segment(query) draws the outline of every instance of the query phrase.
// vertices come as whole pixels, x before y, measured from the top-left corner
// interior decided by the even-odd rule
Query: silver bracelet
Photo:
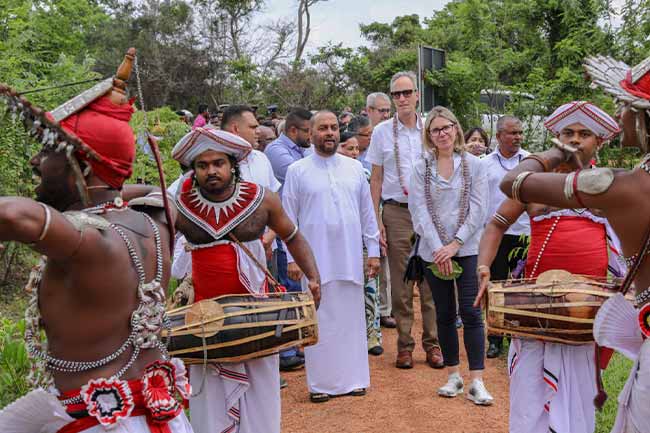
[[[283,241],[285,244],[290,242],[296,235],[298,232],[298,226],[296,225],[295,224],[294,229],[290,235],[285,238],[283,238]]]
[[[42,206],[45,212],[45,221],[40,235],[37,241],[43,241],[47,234],[48,233],[51,222],[51,212],[49,208],[46,204],[39,202],[37,203]]]

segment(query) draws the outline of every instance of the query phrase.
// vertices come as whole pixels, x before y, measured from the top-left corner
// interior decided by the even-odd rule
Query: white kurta
[[[369,257],[379,257],[379,234],[368,183],[361,164],[356,160],[337,154],[327,157],[315,153],[289,166],[283,190],[283,205],[288,215],[298,226],[313,250],[321,277],[321,303],[318,311],[319,341],[317,345],[305,348],[305,360],[309,392],[336,395],[346,394],[356,389],[369,387],[370,382],[367,352],[364,293],[363,246],[367,247]],[[289,256],[289,263],[294,260]]]
[[[597,393],[595,378],[595,344],[574,345],[547,343],[537,340],[512,338],[508,359],[508,369],[510,377],[510,433],[593,433],[595,426],[595,409],[593,401]]]
[[[323,285],[331,281],[351,281],[363,286],[364,281],[363,260],[363,245],[367,247],[369,257],[379,257],[379,232],[368,184],[361,163],[338,153],[326,158],[315,153],[294,163],[288,168],[282,195],[284,209],[291,220],[295,222],[309,243],[314,253]],[[288,253],[288,262],[294,262],[293,258]]]

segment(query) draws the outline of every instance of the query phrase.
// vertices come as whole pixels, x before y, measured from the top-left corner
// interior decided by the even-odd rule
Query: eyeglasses
[[[379,109],[375,107],[368,107],[371,108],[373,110],[377,111],[383,114],[390,113],[391,111],[391,109],[389,108],[383,108]]]
[[[404,96],[402,97],[407,98],[411,97],[414,92],[414,89],[409,89],[407,90],[397,91],[393,91],[392,90],[391,95],[393,99],[400,99],[400,96]]]
[[[295,128],[304,133],[310,133],[310,128],[302,128],[295,126]]]
[[[447,135],[451,132],[455,125],[455,124],[452,123],[440,128],[434,128],[429,130],[429,133],[433,136],[438,136],[442,134],[443,132],[446,136]]]

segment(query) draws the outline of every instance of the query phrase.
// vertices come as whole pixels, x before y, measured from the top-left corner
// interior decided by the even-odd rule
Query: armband
[[[577,193],[579,192],[594,195],[600,194],[606,192],[614,181],[614,172],[609,168],[598,168],[587,170],[580,170],[571,173],[565,178],[564,193],[566,200],[571,200],[575,197],[581,206],[584,206]]]
[[[289,242],[295,237],[298,232],[298,227],[299,226],[295,225],[293,230],[290,235],[289,235],[285,238],[282,239],[285,244]]]
[[[525,179],[530,175],[534,173],[530,171],[525,171],[519,174],[518,174],[514,181],[512,185],[512,198],[517,201],[524,203],[520,198],[520,189],[523,184]]]
[[[44,224],[38,239],[37,242],[39,241],[43,241],[45,238],[49,230],[51,222],[52,217],[51,212],[49,208],[46,204],[39,202],[38,202],[43,208],[45,212],[45,219]]]
[[[549,160],[546,159],[536,154],[532,154],[522,159],[522,163],[523,162],[527,160],[534,160],[538,162],[542,167],[544,172],[549,172],[550,170],[550,165]]]
[[[161,192],[154,192],[145,196],[132,199],[128,202],[129,207],[144,206],[162,208],[164,207],[164,203]],[[168,192],[167,195],[171,203],[173,200],[173,198]]]
[[[497,212],[493,216],[493,220],[499,224],[500,224],[507,228],[507,226],[508,228],[511,224],[507,218]]]

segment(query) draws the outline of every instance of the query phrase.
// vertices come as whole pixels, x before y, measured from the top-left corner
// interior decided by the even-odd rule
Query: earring
[[[234,174],[236,170],[233,168],[232,167],[230,171],[233,175]]]

